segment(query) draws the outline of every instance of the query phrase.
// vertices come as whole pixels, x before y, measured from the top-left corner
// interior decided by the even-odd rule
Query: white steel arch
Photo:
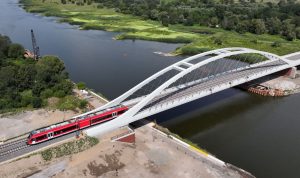
[[[222,58],[231,56],[239,54],[244,54],[251,53],[258,54],[262,55],[271,60],[281,60],[289,64],[295,61],[292,61],[288,60],[277,55],[270,53],[251,49],[245,48],[233,47],[231,48],[225,48],[213,50],[198,54],[184,59],[169,66],[154,74],[137,85],[131,89],[115,99],[106,104],[87,113],[78,116],[80,116],[85,115],[91,113],[111,107],[119,104],[129,97],[130,96],[135,92],[143,87],[147,84],[154,80],[158,77],[175,68],[183,64],[183,65],[187,65],[191,64],[189,63],[188,62],[201,57],[209,56],[214,54],[217,55],[215,59],[216,60],[210,60],[214,58],[209,58],[203,61],[201,61],[203,65],[207,64],[208,63]],[[224,54],[228,54],[226,55],[224,57]],[[202,66],[201,64],[199,67]]]
[[[145,106],[154,98],[159,95],[162,91],[182,77],[199,68],[209,63],[228,57],[241,54],[259,54],[264,56],[269,59],[269,62],[277,61],[279,60],[285,62],[287,65],[292,66],[294,61],[291,61],[274,54],[256,50],[244,48],[224,48],[210,51],[193,56],[189,57],[178,62],[162,70],[151,76],[119,97],[110,102],[105,105],[90,112],[89,113],[93,112],[117,105],[121,103],[135,92],[153,80],[169,71],[177,68],[181,65],[189,66],[187,69],[181,68],[181,71],[161,85],[135,105],[122,115],[115,119],[106,123],[112,129],[125,125],[134,121],[134,115],[138,112]],[[188,62],[201,57],[213,55],[211,54],[215,54],[217,56],[210,57],[206,59],[195,64],[188,63]],[[87,112],[83,115],[88,114]]]

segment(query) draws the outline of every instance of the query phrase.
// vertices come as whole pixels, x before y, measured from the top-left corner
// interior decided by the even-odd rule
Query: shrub
[[[83,109],[87,106],[88,102],[85,100],[81,100],[79,103],[79,108],[82,109]]]
[[[86,88],[86,84],[84,82],[81,82],[77,83],[77,88],[80,90],[82,90]]]
[[[41,152],[41,154],[42,158],[46,161],[50,161],[53,158],[57,158],[68,155],[81,152],[85,150],[90,148],[99,143],[99,141],[97,138],[91,137],[86,137],[78,140],[69,142],[46,150]]]
[[[66,96],[65,92],[61,90],[57,91],[52,95],[59,98],[62,98]]]
[[[53,155],[52,154],[52,150],[50,149],[43,151],[41,153],[43,159],[47,161],[50,161],[52,159]]]
[[[274,47],[280,47],[281,45],[281,43],[277,41],[275,42],[273,42],[271,46]]]
[[[58,109],[63,110],[75,110],[78,106],[79,108],[80,99],[77,98],[73,96],[69,95],[70,96],[66,96],[59,101],[58,105]]]
[[[181,48],[181,53],[185,55],[192,55],[202,53],[210,50],[212,49],[206,48],[199,48],[191,46],[185,46]]]
[[[31,103],[34,108],[40,108],[42,105],[42,99],[38,97],[33,97]]]
[[[223,42],[220,38],[216,38],[214,41],[214,43],[218,45],[222,45],[223,43]]]
[[[250,40],[251,43],[258,44],[258,43],[257,39],[252,39],[254,40]]]
[[[53,96],[53,91],[50,89],[45,89],[45,90],[40,93],[42,94],[40,94],[42,98],[49,98]]]
[[[32,91],[30,90],[26,90],[21,93],[22,101],[22,106],[26,106],[32,103],[33,95],[32,96]]]

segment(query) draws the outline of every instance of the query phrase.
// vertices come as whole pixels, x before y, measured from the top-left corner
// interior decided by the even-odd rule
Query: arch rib
[[[274,54],[266,52],[245,48],[233,47],[231,48],[225,48],[209,51],[202,53],[186,58],[171,65],[154,74],[134,87],[117,98],[106,104],[87,113],[75,117],[77,117],[108,108],[119,104],[135,92],[160,76],[164,74],[169,71],[177,68],[178,70],[179,65],[184,65],[190,67],[186,69],[180,68],[180,73],[174,76],[159,87],[151,93],[136,105],[124,114],[124,117],[128,115],[129,117],[132,116],[148,103],[152,99],[163,90],[183,76],[202,66],[209,63],[222,58],[240,54],[254,53],[263,55],[264,56],[271,60],[281,60],[290,65],[291,61]],[[201,61],[196,64],[188,63],[191,61],[198,58],[207,56],[217,54],[217,56],[211,57],[205,60]]]

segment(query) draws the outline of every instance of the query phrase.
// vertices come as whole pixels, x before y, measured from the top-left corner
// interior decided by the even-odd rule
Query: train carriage
[[[35,130],[30,133],[28,137],[27,144],[31,145],[43,142],[60,136],[86,128],[95,125],[111,120],[127,111],[128,107],[122,105],[118,105],[118,106],[110,108],[100,111],[86,115],[81,117],[73,118],[69,120],[49,126]]]

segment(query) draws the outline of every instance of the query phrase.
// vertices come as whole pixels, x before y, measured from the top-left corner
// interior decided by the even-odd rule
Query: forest
[[[58,57],[52,56],[45,56],[37,60],[23,57],[24,53],[24,49],[22,45],[14,43],[6,36],[0,35],[0,111],[4,111],[15,108],[21,108],[25,107],[38,108],[46,104],[46,99],[54,96],[60,98],[72,94],[73,83],[68,79],[68,75],[65,69],[64,64]]]
[[[237,1],[231,0],[61,0],[62,4],[71,3],[81,5],[96,3],[99,8],[105,7],[110,8],[115,8],[115,12],[120,12],[126,14],[130,14],[144,18],[159,21],[165,26],[176,24],[182,24],[187,26],[191,26],[196,24],[209,27],[218,28],[222,28],[226,30],[232,30],[241,33],[249,32],[256,34],[262,34],[281,35],[291,41],[297,38],[300,39],[300,3],[294,0],[284,0],[263,2],[263,0],[256,2],[256,0],[241,0]]]

